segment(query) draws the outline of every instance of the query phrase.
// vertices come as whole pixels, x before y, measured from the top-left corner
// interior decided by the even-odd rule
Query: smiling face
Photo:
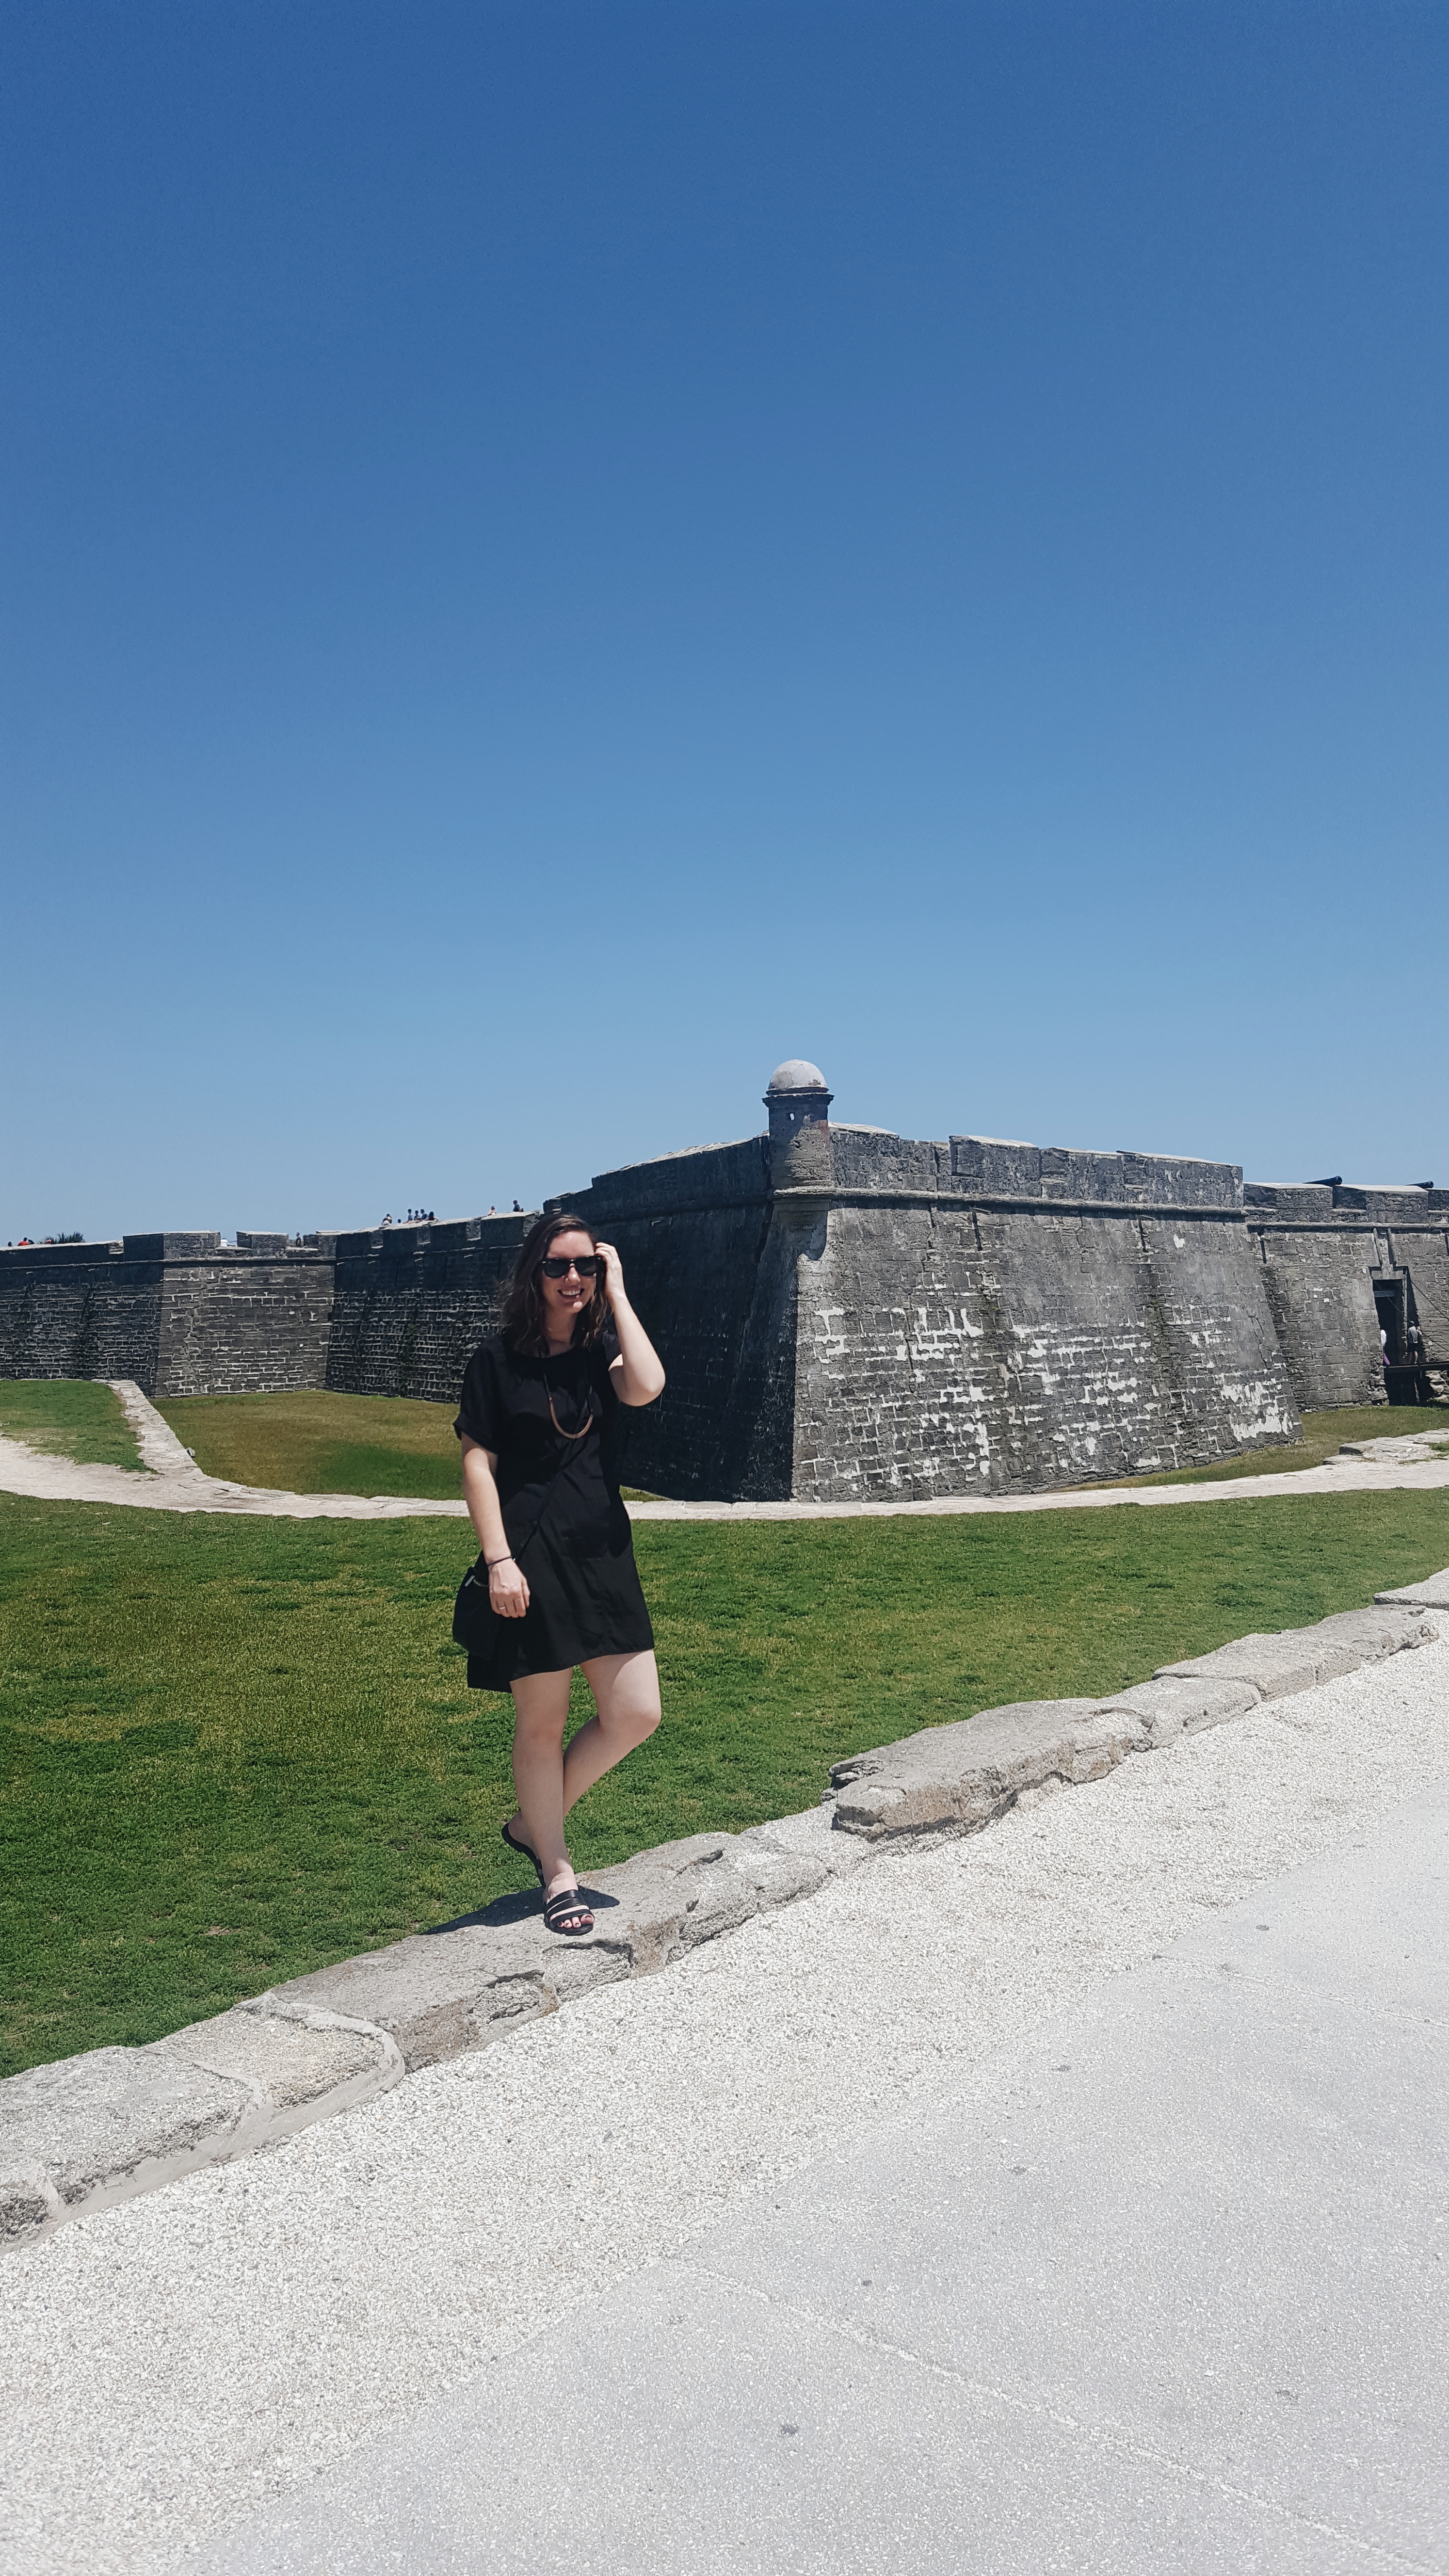
[[[562,1279],[551,1279],[541,1270],[539,1277],[546,1331],[551,1343],[563,1344],[571,1341],[577,1319],[596,1291],[594,1277],[582,1278],[572,1267]],[[547,1247],[547,1258],[573,1261],[594,1256],[592,1236],[580,1229],[572,1229],[555,1236]]]

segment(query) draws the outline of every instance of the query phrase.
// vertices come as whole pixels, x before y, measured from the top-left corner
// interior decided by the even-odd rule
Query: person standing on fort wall
[[[660,1721],[660,1694],[651,1623],[638,1578],[616,1464],[618,1407],[649,1405],[664,1389],[664,1370],[627,1297],[618,1253],[578,1218],[565,1214],[539,1219],[520,1250],[501,1330],[482,1344],[468,1365],[455,1427],[461,1439],[464,1488],[481,1555],[471,1578],[479,1610],[468,1626],[468,1687],[512,1693],[515,1710],[513,1769],[519,1809],[501,1828],[503,1841],[529,1861],[544,1888],[544,1921],[552,1931],[578,1937],[594,1927],[567,1850],[564,1817],[589,1787],[653,1732]],[[563,1748],[572,1670],[581,1666],[594,1700],[596,1715]]]

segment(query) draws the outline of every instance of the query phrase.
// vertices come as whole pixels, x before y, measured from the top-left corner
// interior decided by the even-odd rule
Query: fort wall
[[[324,1384],[334,1296],[331,1239],[291,1248],[282,1236],[239,1236],[237,1246],[222,1247],[215,1233],[131,1235],[113,1244],[27,1247],[0,1252],[0,1376],[130,1378],[150,1397],[276,1391]]]
[[[1196,1463],[1300,1436],[1299,1414],[1245,1223],[1238,1167],[1125,1154],[1086,1154],[965,1137],[933,1142],[835,1125],[802,1180],[798,1133],[780,1154],[767,1137],[630,1167],[561,1200],[618,1242],[633,1297],[656,1339],[669,1377],[664,1397],[627,1427],[628,1474],[642,1485],[686,1496],[913,1499],[963,1491],[1003,1492]]]
[[[1302,1411],[1385,1401],[1379,1332],[1417,1325],[1428,1364],[1449,1367],[1449,1190],[1247,1185],[1238,1166],[1181,1158],[1055,1148],[967,1135],[925,1141],[828,1121],[830,1096],[814,1067],[790,1065],[770,1085],[769,1133],[621,1168],[558,1200],[618,1243],[634,1303],[659,1347],[669,1380],[659,1404],[624,1418],[624,1471],[630,1483],[680,1496],[835,1500],[1010,1492],[1197,1464],[1298,1438]],[[165,1234],[0,1252],[0,1376],[128,1377],[161,1396],[316,1387],[454,1403],[469,1354],[497,1324],[527,1214],[309,1238]]]
[[[802,1275],[794,1491],[824,1500],[1020,1490],[1194,1464],[1300,1436],[1299,1414],[1240,1219],[1179,1209],[1175,1214],[1064,1204],[1045,1212],[982,1202],[894,1207],[864,1200],[830,1211]]]
[[[518,1247],[532,1218],[512,1215],[428,1226],[402,1226],[337,1236],[332,1316],[323,1383],[332,1391],[412,1397],[456,1405],[464,1368],[477,1344],[496,1328]]]
[[[149,1393],[155,1388],[160,1322],[161,1262],[127,1253],[123,1242],[73,1246],[38,1246],[0,1252],[0,1375],[15,1378],[132,1378]]]
[[[773,1204],[767,1139],[760,1137],[656,1160],[598,1177],[590,1186],[547,1204],[576,1212],[618,1246],[632,1300],[657,1344],[668,1380],[659,1403],[623,1420],[625,1475],[642,1487],[695,1498],[789,1492],[793,1456],[795,1245],[792,1228]]]
[[[163,1396],[289,1391],[322,1386],[325,1380],[333,1298],[332,1243],[290,1248],[282,1237],[239,1237],[237,1245],[181,1259],[170,1253],[161,1264],[156,1387]]]
[[[1263,1271],[1265,1289],[1298,1404],[1305,1411],[1384,1401],[1376,1289],[1393,1288],[1402,1321],[1418,1323],[1429,1361],[1441,1368],[1449,1365],[1449,1190],[1422,1188],[1411,1192],[1367,1189],[1326,1182],[1312,1185],[1248,1185],[1245,1216]]]

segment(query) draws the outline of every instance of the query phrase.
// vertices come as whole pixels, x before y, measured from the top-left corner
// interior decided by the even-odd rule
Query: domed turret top
[[[830,1179],[831,1155],[828,1118],[833,1096],[817,1066],[804,1059],[788,1059],[774,1071],[766,1093],[772,1182],[774,1188],[803,1186]]]
[[[823,1075],[814,1064],[802,1059],[790,1059],[780,1064],[770,1078],[766,1096],[767,1100],[774,1095],[804,1091],[828,1091]]]

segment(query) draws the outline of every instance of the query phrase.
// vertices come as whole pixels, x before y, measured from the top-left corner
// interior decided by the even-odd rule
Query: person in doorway
[[[464,1488],[495,1615],[489,1649],[468,1655],[468,1687],[512,1693],[515,1715],[513,1772],[519,1808],[501,1827],[502,1839],[533,1866],[543,1890],[545,1924],[566,1937],[592,1931],[594,1916],[580,1895],[565,1836],[565,1815],[590,1786],[654,1731],[661,1716],[651,1623],[637,1573],[616,1464],[618,1407],[648,1405],[663,1391],[664,1369],[628,1299],[618,1252],[574,1215],[540,1217],[521,1246],[500,1332],[484,1342],[467,1366],[455,1427],[461,1439]],[[597,1712],[563,1750],[572,1670],[582,1668]]]

